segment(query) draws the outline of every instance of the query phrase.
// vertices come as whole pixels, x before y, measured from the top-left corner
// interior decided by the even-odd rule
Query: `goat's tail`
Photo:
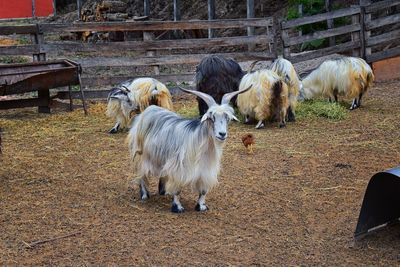
[[[366,89],[367,89],[372,86],[373,82],[375,78],[373,72],[371,71],[372,72],[368,72],[367,76],[366,85]]]
[[[278,121],[279,123],[283,122],[284,124],[285,119],[282,113],[284,106],[282,95],[283,93],[283,81],[281,80],[277,80],[272,86],[271,91],[272,89],[271,99],[270,112],[272,121]]]

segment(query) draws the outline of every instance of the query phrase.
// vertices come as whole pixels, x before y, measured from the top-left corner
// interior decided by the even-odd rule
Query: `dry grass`
[[[89,116],[85,117],[80,109],[69,113],[57,111],[52,115],[37,114],[33,109],[2,111],[0,115],[0,126],[3,130],[3,154],[0,159],[0,198],[1,208],[0,265],[93,265],[132,265],[136,266],[195,265],[371,265],[393,266],[398,264],[400,227],[389,228],[355,244],[352,237],[364,192],[369,179],[376,172],[398,165],[400,161],[400,109],[397,102],[400,97],[400,81],[375,85],[361,109],[347,113],[347,117],[339,121],[318,117],[303,117],[279,130],[274,123],[261,130],[255,130],[253,125],[231,123],[228,141],[225,147],[219,186],[208,197],[209,213],[198,213],[194,211],[196,195],[184,189],[181,200],[187,210],[184,214],[176,215],[169,212],[171,198],[156,196],[156,181],[151,182],[153,195],[147,203],[139,202],[137,189],[128,186],[133,174],[125,141],[126,133],[111,135],[106,132],[113,124],[104,116],[105,104],[91,104]],[[193,97],[175,100],[176,108],[183,116],[193,117],[198,113]],[[252,133],[256,138],[255,155],[248,155],[240,139],[244,133]],[[79,234],[41,244],[29,249],[25,244],[75,233]]]

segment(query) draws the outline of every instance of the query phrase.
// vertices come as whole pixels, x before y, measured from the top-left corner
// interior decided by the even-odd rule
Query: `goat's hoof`
[[[149,193],[141,189],[140,190],[140,197],[142,201],[144,201],[150,198],[150,197]]]
[[[286,123],[279,123],[279,128],[281,128],[286,127]]]
[[[205,211],[209,210],[208,206],[204,204],[200,205],[198,202],[195,207],[196,212],[197,211],[201,211],[199,212],[204,211]]]
[[[182,213],[184,212],[184,208],[181,206],[176,205],[178,204],[173,203],[171,208],[171,212],[176,213]]]
[[[118,132],[118,129],[114,128],[112,128],[109,132],[110,134],[114,134]]]
[[[261,123],[257,124],[255,128],[256,129],[261,129],[265,127],[264,123],[259,124]]]

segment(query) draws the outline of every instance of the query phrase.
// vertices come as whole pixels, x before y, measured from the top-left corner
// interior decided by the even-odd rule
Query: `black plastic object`
[[[400,165],[398,167],[375,174],[371,179],[368,185],[364,198],[355,232],[355,237],[360,237],[374,230],[378,229],[394,222],[399,221],[400,215]]]

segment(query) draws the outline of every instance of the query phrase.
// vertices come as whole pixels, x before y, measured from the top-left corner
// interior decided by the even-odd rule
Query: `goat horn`
[[[260,62],[260,60],[255,60],[257,61],[252,62],[247,73],[251,73],[253,70],[253,69],[258,62]]]
[[[224,104],[229,104],[230,100],[235,96],[239,94],[243,93],[249,90],[252,86],[252,84],[247,88],[242,90],[236,91],[230,93],[224,94],[221,101],[221,105]]]
[[[121,89],[125,89],[125,92],[130,92],[130,89],[127,87],[123,85],[121,85]]]
[[[202,92],[186,89],[179,86],[178,87],[179,89],[183,91],[188,93],[193,94],[199,97],[206,102],[209,108],[210,107],[214,105],[216,105],[216,101],[209,95]]]

